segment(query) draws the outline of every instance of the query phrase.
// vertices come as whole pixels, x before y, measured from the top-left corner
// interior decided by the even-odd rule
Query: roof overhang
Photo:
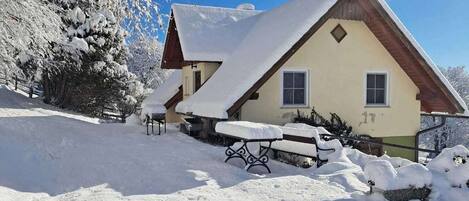
[[[168,100],[164,105],[164,106],[168,109],[174,106],[178,103],[183,100],[183,90],[182,86],[180,86],[177,93]]]
[[[254,93],[287,61],[328,19],[333,18],[364,21],[378,39],[416,85],[421,92],[415,98],[421,101],[421,110],[427,113],[438,112],[442,112],[452,114],[463,114],[468,112],[464,102],[431,60],[388,6],[384,0],[339,0],[316,24],[311,27],[309,31],[282,56],[252,87],[227,110],[229,116],[234,115],[249,98]]]

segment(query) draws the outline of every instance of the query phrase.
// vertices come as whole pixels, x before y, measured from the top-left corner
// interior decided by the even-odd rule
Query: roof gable
[[[172,4],[172,10],[176,24],[184,58],[187,61],[215,61],[219,62],[224,60],[238,45],[256,21],[256,17],[261,11],[201,6],[178,4]]]
[[[341,0],[337,1],[319,0],[293,0],[276,9],[260,14],[256,23],[230,57],[226,59],[211,79],[195,94],[177,106],[178,112],[187,113],[205,117],[226,118],[237,111],[249,98],[253,94],[317,31],[327,19],[332,18],[363,20],[371,30],[417,86],[421,92],[416,98],[421,100],[423,111],[432,112],[464,113],[467,109],[465,103],[452,87],[399,20],[383,0]]]
[[[162,59],[161,67],[164,69],[179,69],[183,66],[190,64],[190,62],[185,61],[183,57],[183,54],[178,33],[174,19],[172,15],[171,14],[171,19],[169,23],[167,31]]]
[[[429,112],[435,112],[460,113],[464,114],[468,110],[466,104],[430,58],[384,0],[378,0],[368,1],[361,0],[358,1],[366,14],[365,18],[363,19],[370,29],[396,60],[403,69],[420,89],[420,93],[417,98],[422,102],[422,111]]]
[[[178,104],[176,110],[182,113],[190,113],[201,116],[219,118],[228,118],[227,110],[236,102],[247,94],[252,86],[272,68],[283,56],[287,52],[299,41],[312,26],[316,24],[325,13],[335,4],[336,0],[292,0],[279,7],[264,13],[258,14],[258,19],[255,24],[229,58],[226,59],[214,74],[204,85],[201,89],[184,101]]]

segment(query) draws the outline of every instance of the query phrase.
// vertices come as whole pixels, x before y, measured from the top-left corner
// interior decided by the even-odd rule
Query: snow
[[[215,128],[216,132],[224,134],[242,138],[250,140],[267,139],[282,139],[283,137],[282,130],[277,126],[259,123],[256,123],[244,121],[229,121],[227,122],[218,122]]]
[[[76,24],[81,24],[85,22],[86,16],[82,10],[77,6],[73,10],[69,10],[67,16],[70,21]]]
[[[140,125],[141,125],[141,121],[139,117],[135,114],[134,114],[130,115],[130,116],[126,118],[126,124],[129,125],[133,126]]]
[[[350,193],[340,186],[327,185],[327,180],[322,181],[312,178],[310,169],[303,169],[271,160],[269,165],[273,174],[261,175],[245,172],[243,163],[224,163],[225,148],[202,143],[184,134],[178,132],[174,125],[168,125],[168,132],[160,136],[146,136],[144,126],[90,123],[93,119],[53,108],[35,100],[14,92],[5,87],[0,87],[0,94],[0,173],[0,199],[8,201],[58,201],[69,200],[86,201],[200,200],[333,200],[350,198]],[[354,192],[363,196],[363,192]]]
[[[147,104],[149,105],[145,105],[142,110],[142,114],[146,115],[157,114],[165,114],[166,112],[167,111],[165,106],[160,104]]]
[[[316,156],[316,150],[315,145],[306,143],[294,142],[295,141],[281,140],[283,141],[278,141],[272,142],[271,147],[271,148],[300,154],[310,156]],[[318,132],[314,129],[310,129],[310,130],[294,128],[292,124],[286,124],[285,126],[281,127],[282,133],[285,134],[304,137],[311,138],[315,137],[316,133]],[[260,143],[264,146],[268,146],[268,143],[264,142]]]
[[[235,8],[237,9],[244,10],[255,10],[255,5],[250,3],[243,3],[239,5]]]
[[[382,190],[391,190],[404,189],[412,187],[419,188],[428,187],[431,183],[432,179],[432,175],[428,169],[422,165],[415,163],[410,165],[395,169],[389,161],[385,160],[374,160],[369,162],[368,162],[364,169],[365,178],[369,181],[373,181],[376,187]]]
[[[395,170],[395,179],[387,185],[405,186],[411,184],[417,186],[429,185],[428,171],[423,166],[397,158],[370,156],[350,148],[342,148],[339,153],[349,160],[332,160],[319,168],[302,169],[273,160],[268,161],[273,174],[263,175],[244,171],[244,163],[224,163],[225,148],[203,143],[179,132],[174,124],[168,125],[168,132],[160,136],[145,136],[145,127],[137,124],[103,124],[97,119],[65,111],[43,104],[40,100],[27,98],[27,94],[14,92],[7,87],[0,85],[0,200],[13,201],[19,200],[30,201],[94,200],[110,201],[157,200],[342,200],[385,200],[381,194],[368,195],[367,181],[363,168],[373,167],[372,163],[384,163],[389,171]],[[454,165],[449,165],[455,155],[467,156],[468,152],[466,148],[460,146],[446,150],[429,165],[432,193],[429,201],[462,201],[469,197],[469,189],[464,186],[456,186],[453,179],[460,174],[460,182],[467,174],[467,163],[463,164],[461,159]],[[373,175],[377,179],[387,173]],[[293,125],[287,129],[293,129],[302,125]],[[450,172],[442,171],[446,168],[450,168]]]
[[[62,26],[61,18],[55,13],[53,8],[48,6],[45,2],[34,0],[10,1],[2,0],[0,4],[0,69],[4,71],[4,68],[14,71],[19,71],[16,65],[16,55],[20,52],[28,51],[31,54],[38,57],[43,56],[50,52],[49,43],[60,39]]]
[[[469,116],[469,110],[464,100],[463,99],[446,78],[441,72],[438,67],[429,56],[426,52],[417,41],[406,27],[399,18],[389,6],[386,2],[386,0],[378,0],[387,13],[393,20],[406,37],[423,57],[428,65],[430,66],[433,71],[450,92],[452,96],[456,99],[458,103],[464,110],[462,114]]]
[[[87,52],[89,51],[89,47],[87,42],[84,39],[76,37],[73,37],[71,43],[70,41],[69,45],[72,49],[70,50],[77,50],[85,52]]]
[[[182,74],[181,70],[174,70],[165,82],[161,84],[158,88],[153,91],[151,95],[146,98],[142,103],[142,115],[145,115],[155,113],[166,113],[166,109],[168,109],[164,106],[179,90],[179,88],[182,84]]]
[[[164,104],[168,101],[178,92],[179,88],[182,84],[182,74],[181,70],[174,70],[165,82],[161,84],[158,88],[154,90],[152,94],[143,101],[142,106],[153,104]]]
[[[436,157],[429,162],[428,167],[433,170],[440,172],[447,172],[452,170],[459,166],[456,166],[458,165],[454,163],[453,158],[456,156],[469,157],[469,150],[465,147],[461,145],[459,145],[452,148],[447,148],[443,149],[441,153]]]
[[[469,179],[469,150],[461,144],[452,148],[447,148],[443,149],[441,153],[435,158],[430,161],[427,166],[430,169],[441,174],[445,175],[450,183],[454,186],[465,186]],[[456,160],[459,156],[460,161]]]
[[[319,134],[330,134],[327,130],[322,127],[316,127],[312,126],[302,123],[288,123],[281,127],[280,127],[284,135],[285,134],[309,138],[314,138],[318,146],[323,149],[333,149],[337,151],[319,151],[319,158],[325,160],[327,159],[333,161],[350,162],[342,152],[341,150],[343,149],[341,143],[336,139],[328,141],[325,141],[320,138]],[[283,140],[281,141],[277,141],[272,143],[272,148],[285,151],[311,156],[317,156],[315,145],[306,143],[295,142],[293,141]],[[266,143],[261,143],[265,146],[269,144]]]
[[[269,11],[264,12],[256,16],[258,18],[250,30],[229,57],[224,59],[222,64],[210,79],[200,88],[198,92],[178,104],[176,110],[182,113],[192,112],[192,114],[200,116],[227,119],[228,115],[226,111],[263,75],[311,28],[336,2],[336,0],[327,1],[319,0],[294,0],[286,3],[279,7]]]
[[[222,61],[230,55],[254,24],[255,20],[252,16],[258,15],[260,11],[202,6],[178,4],[173,4],[172,9],[178,32],[181,43],[184,59],[190,61]]]

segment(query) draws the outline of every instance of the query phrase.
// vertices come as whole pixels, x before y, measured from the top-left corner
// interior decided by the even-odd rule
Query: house
[[[174,123],[181,122],[181,116],[176,113],[175,110],[176,104],[182,100],[182,84],[181,77],[182,79],[182,74],[181,70],[173,70],[164,83],[163,83],[150,94],[142,103],[142,109],[140,119],[145,120],[147,115],[154,113],[165,113],[165,121],[169,123]]]
[[[410,146],[414,146],[416,133],[420,130],[421,113],[441,112],[451,114],[467,114],[467,106],[384,0],[292,0],[279,7],[268,11],[255,11],[253,6],[243,5],[235,9],[189,5],[173,4],[163,56],[162,68],[182,70],[182,100],[176,105],[176,112],[182,115],[197,117],[209,122],[231,119],[276,124],[290,123],[298,110],[308,114],[313,107],[321,114],[336,113],[350,124],[356,133],[382,138],[384,142]],[[415,153],[386,147],[388,154],[401,156],[413,159]]]

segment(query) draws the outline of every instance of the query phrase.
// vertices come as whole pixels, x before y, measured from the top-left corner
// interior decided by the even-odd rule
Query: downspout
[[[435,126],[424,129],[417,132],[415,138],[415,147],[418,148],[419,146],[419,139],[420,135],[434,130],[439,128],[445,125],[446,123],[446,118],[445,116],[441,116],[441,120],[440,124],[436,125]],[[415,158],[416,162],[418,162],[418,158],[419,154],[418,151],[415,151]]]

